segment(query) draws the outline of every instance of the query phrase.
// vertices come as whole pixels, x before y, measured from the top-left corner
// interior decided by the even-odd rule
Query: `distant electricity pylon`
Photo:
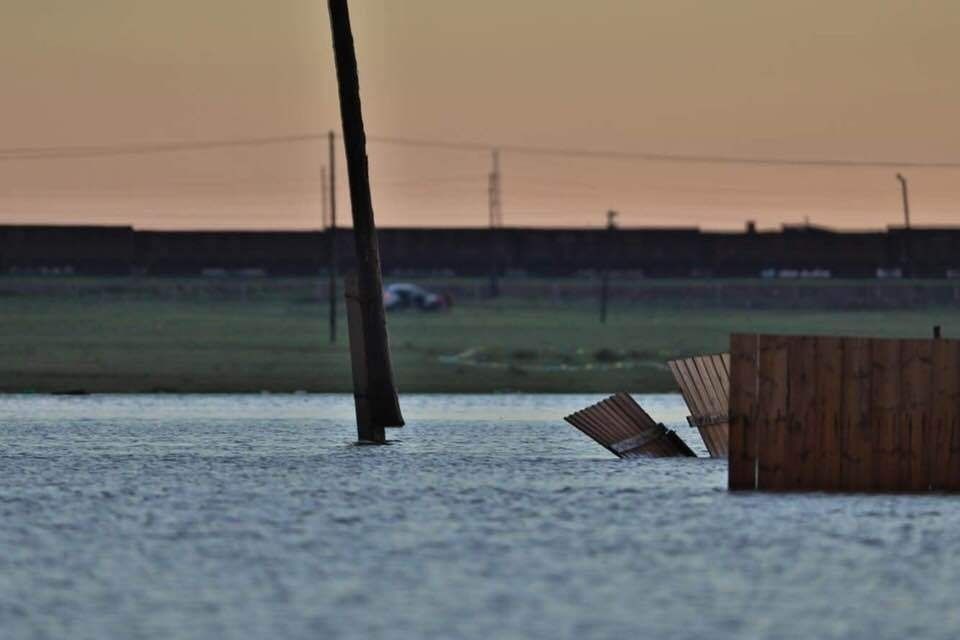
[[[489,175],[488,186],[489,219],[490,239],[490,258],[491,262],[490,281],[490,297],[498,297],[500,293],[499,285],[500,257],[500,229],[503,223],[501,193],[501,180],[499,156],[499,150],[495,148],[492,152],[492,169]]]

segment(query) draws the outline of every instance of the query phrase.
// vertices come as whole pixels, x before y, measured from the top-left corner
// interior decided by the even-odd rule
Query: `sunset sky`
[[[367,130],[372,136],[635,153],[812,160],[958,164],[941,168],[755,165],[656,161],[503,152],[504,217],[506,225],[597,225],[607,209],[617,209],[625,226],[666,225],[738,228],[749,218],[766,227],[803,222],[842,227],[881,227],[902,222],[897,170],[909,177],[916,225],[960,225],[960,3],[955,0],[595,0],[586,3],[557,0],[352,0]],[[134,224],[146,228],[313,228],[321,226],[321,175],[327,152],[322,140],[138,155],[26,159],[22,150],[239,139],[321,133],[339,126],[326,2],[319,0],[6,0],[0,10],[0,99],[0,223]],[[369,146],[376,213],[382,225],[486,225],[489,153],[373,143]],[[350,219],[343,162],[339,156],[340,220]]]

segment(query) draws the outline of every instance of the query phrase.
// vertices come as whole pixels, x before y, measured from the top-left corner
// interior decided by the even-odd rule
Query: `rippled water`
[[[596,396],[404,396],[403,405],[409,424],[389,447],[354,446],[351,399],[343,396],[97,396],[82,398],[0,396],[0,638],[902,638],[954,638],[960,630],[960,499],[940,496],[729,495],[725,490],[726,464],[710,460],[616,460],[559,419]],[[678,426],[686,414],[678,396],[640,397],[652,415]],[[689,442],[695,434],[677,426]]]

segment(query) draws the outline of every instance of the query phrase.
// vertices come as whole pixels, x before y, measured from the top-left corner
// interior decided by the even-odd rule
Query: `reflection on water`
[[[345,396],[95,396],[83,398],[0,397],[0,626],[3,638],[529,638],[850,638],[954,638],[960,625],[956,614],[960,503],[953,497],[729,495],[725,490],[726,463],[712,460],[617,460],[560,420],[563,415],[600,399],[596,396],[403,396],[408,428],[392,432],[393,447],[353,446],[352,399]],[[649,412],[693,441],[679,396],[642,396]]]

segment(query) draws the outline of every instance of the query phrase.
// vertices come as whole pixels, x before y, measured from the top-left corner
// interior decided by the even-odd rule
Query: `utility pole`
[[[911,227],[908,188],[908,184],[906,179],[903,175],[898,173],[896,176],[901,185],[901,186],[905,222],[905,227],[908,231]]]
[[[912,276],[911,226],[908,187],[907,179],[901,174],[897,173],[896,178],[900,182],[902,195],[905,225],[904,238],[904,276],[908,277]]]
[[[384,428],[403,426],[404,422],[400,409],[392,369],[383,297],[382,273],[370,185],[356,55],[347,0],[328,0],[338,85],[339,99],[351,199],[357,268],[355,276],[351,274],[347,303],[349,318],[348,324],[354,387],[355,406],[359,441],[386,443]]]
[[[325,230],[328,228],[328,204],[327,200],[328,196],[328,178],[326,165],[321,166],[321,228]]]
[[[605,324],[607,319],[608,311],[609,285],[609,275],[612,250],[612,246],[613,233],[616,228],[616,219],[619,214],[615,211],[611,210],[606,213],[607,219],[607,233],[605,239],[606,249],[602,258],[603,262],[601,281],[601,286],[600,315],[601,323]]]
[[[488,187],[490,254],[491,265],[490,269],[490,297],[495,298],[500,296],[499,282],[500,259],[500,235],[498,230],[502,225],[499,149],[493,149],[492,154],[492,170],[489,176]]]
[[[330,247],[331,243],[329,237],[330,222],[329,217],[328,195],[329,191],[328,182],[328,169],[326,165],[322,165],[321,170],[321,229],[323,230],[322,241],[327,243],[326,247],[328,255],[328,268],[329,264]],[[335,343],[335,326],[330,326],[330,342]],[[328,290],[328,309],[333,303],[334,297],[329,295]]]
[[[329,165],[329,225],[328,230],[329,282],[328,286],[329,328],[329,339],[331,344],[336,343],[337,327],[337,291],[338,269],[338,254],[336,204],[335,153],[335,133],[331,130],[328,137]]]

